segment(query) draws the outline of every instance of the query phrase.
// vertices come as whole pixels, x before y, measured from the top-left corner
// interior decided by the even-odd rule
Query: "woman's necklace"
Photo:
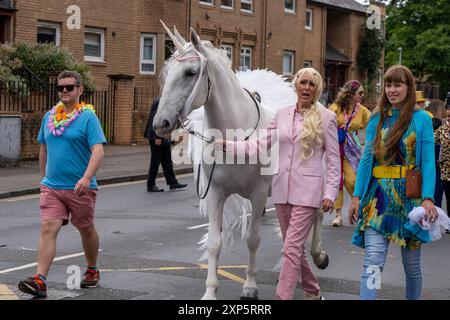
[[[88,109],[95,113],[95,110],[93,106],[89,104],[86,104],[83,102],[76,105],[72,112],[68,113],[65,112],[64,105],[62,102],[60,102],[50,110],[50,114],[48,118],[48,122],[47,126],[50,132],[55,136],[61,136],[64,132],[67,127],[79,117],[81,113]]]

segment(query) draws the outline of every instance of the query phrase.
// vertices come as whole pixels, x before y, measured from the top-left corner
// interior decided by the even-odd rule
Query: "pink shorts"
[[[94,214],[97,194],[97,190],[90,190],[82,196],[76,195],[73,190],[58,190],[49,188],[41,184],[40,193],[41,222],[50,219],[59,219],[63,220],[63,225],[68,224],[69,217],[73,225],[79,229],[83,229],[92,225],[94,221]]]

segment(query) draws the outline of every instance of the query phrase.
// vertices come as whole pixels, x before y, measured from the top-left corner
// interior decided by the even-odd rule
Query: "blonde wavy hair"
[[[323,81],[319,72],[313,68],[302,68],[295,75],[292,84],[297,92],[298,91],[298,87],[305,76],[310,78],[315,85],[316,91],[312,101],[312,104],[310,108],[304,110],[304,119],[302,129],[300,133],[300,142],[302,149],[302,159],[304,160],[310,158],[314,153],[314,146],[322,146],[324,140],[322,126],[322,114],[319,108],[318,101],[322,93],[323,87]]]

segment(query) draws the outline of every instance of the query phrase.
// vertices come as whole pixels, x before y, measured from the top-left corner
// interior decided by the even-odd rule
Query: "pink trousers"
[[[280,225],[284,243],[283,250],[283,260],[276,292],[276,300],[289,300],[293,299],[297,283],[301,274],[301,285],[304,290],[305,294],[316,296],[320,294],[320,287],[317,279],[312,272],[308,262],[304,246],[314,221],[317,210],[316,208],[286,204],[275,204],[276,209]]]

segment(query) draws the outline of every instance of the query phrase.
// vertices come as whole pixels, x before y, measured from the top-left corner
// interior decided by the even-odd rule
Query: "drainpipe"
[[[267,30],[268,10],[268,0],[264,0],[264,11],[263,20],[264,18],[263,25],[263,51],[262,49],[263,56],[262,67],[265,68],[266,68],[266,64],[267,46]]]
[[[192,0],[188,0],[187,3],[188,8],[187,9],[188,14],[187,21],[187,25],[186,40],[190,39],[189,38],[190,30],[191,26],[192,4]]]

